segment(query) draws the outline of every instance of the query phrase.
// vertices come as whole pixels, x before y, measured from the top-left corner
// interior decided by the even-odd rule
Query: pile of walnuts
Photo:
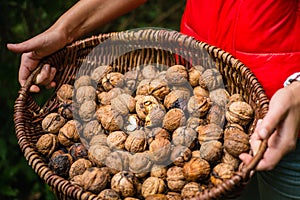
[[[41,125],[45,133],[39,139],[36,144],[37,151],[44,157],[53,171],[76,185],[105,199],[174,199],[191,198],[198,192],[221,183],[226,179],[230,179],[241,163],[238,157],[241,153],[250,151],[249,136],[246,132],[254,114],[250,105],[238,94],[229,95],[224,88],[221,74],[215,69],[205,69],[201,66],[194,66],[189,69],[181,65],[174,65],[160,71],[153,65],[146,65],[140,69],[129,71],[125,73],[115,72],[111,66],[100,66],[92,71],[91,75],[83,75],[77,78],[73,85],[64,84],[57,90],[58,108],[44,118]]]

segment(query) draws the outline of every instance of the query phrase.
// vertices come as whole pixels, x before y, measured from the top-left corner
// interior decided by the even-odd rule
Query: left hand
[[[258,151],[258,148],[262,140],[268,138],[268,145],[263,157],[259,162],[256,168],[256,170],[260,171],[265,170],[270,170],[274,168],[282,158],[285,155],[295,149],[300,128],[300,81],[295,81],[290,85],[277,91],[273,96],[270,101],[269,110],[266,115],[263,119],[258,121],[256,128],[254,132],[251,137],[250,144],[254,154]],[[246,164],[247,164],[252,160],[252,155],[244,153],[240,155],[240,159]]]

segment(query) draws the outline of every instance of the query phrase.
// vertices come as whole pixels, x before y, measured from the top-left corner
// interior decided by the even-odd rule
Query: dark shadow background
[[[9,42],[15,43],[20,42],[32,37],[48,28],[60,15],[76,2],[75,0],[56,0],[55,2],[48,0],[8,0],[0,2],[0,100],[0,195],[0,199],[18,199],[23,200],[54,199],[53,195],[46,184],[37,176],[24,158],[16,139],[13,120],[13,107],[19,88],[17,77],[18,75],[18,69],[20,62],[20,55],[8,51],[5,45]],[[171,0],[166,1],[156,0],[149,0],[149,2],[128,14],[115,20],[91,34],[119,31],[143,27],[161,27],[175,30],[179,30],[180,20],[184,9],[185,1]]]

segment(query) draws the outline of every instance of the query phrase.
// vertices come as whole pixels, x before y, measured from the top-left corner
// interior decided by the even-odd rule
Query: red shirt
[[[266,91],[267,96],[270,98],[279,88],[283,87],[283,83],[289,75],[300,71],[300,0],[257,0],[253,1],[247,0],[188,0],[182,20],[181,32],[192,36],[199,40],[221,48],[230,53],[237,58],[252,70]]]

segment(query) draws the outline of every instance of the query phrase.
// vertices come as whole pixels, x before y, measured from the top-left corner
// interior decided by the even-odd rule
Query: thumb
[[[16,53],[24,53],[28,52],[33,51],[40,48],[41,44],[43,44],[43,40],[39,37],[36,36],[36,37],[30,39],[20,43],[14,43],[16,44],[10,43],[7,44],[7,48],[11,51],[15,52]]]

